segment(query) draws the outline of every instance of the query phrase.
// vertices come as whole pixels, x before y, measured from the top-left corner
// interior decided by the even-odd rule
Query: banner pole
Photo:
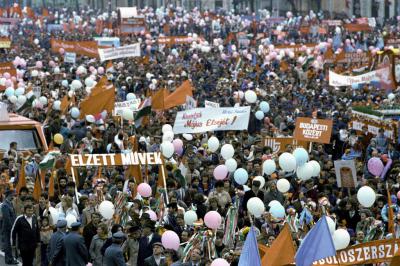
[[[166,184],[166,180],[164,168],[164,160],[162,166],[161,164],[162,175],[164,186],[165,191],[166,195],[166,203],[169,204],[168,193]]]
[[[75,184],[75,195],[77,203],[78,204],[79,204],[79,200],[78,195],[77,186],[74,170],[72,166],[71,167],[71,172],[73,180]]]

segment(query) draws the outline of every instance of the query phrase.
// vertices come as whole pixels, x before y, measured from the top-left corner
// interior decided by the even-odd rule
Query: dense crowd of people
[[[47,157],[46,151],[21,152],[18,141],[12,142],[0,161],[1,243],[6,263],[15,264],[20,256],[24,265],[82,265],[209,265],[217,258],[222,258],[232,265],[237,265],[250,226],[256,227],[258,244],[270,247],[285,224],[289,224],[296,248],[320,217],[327,214],[335,223],[335,227],[347,230],[354,244],[400,236],[400,208],[397,202],[400,174],[398,140],[384,135],[383,128],[376,136],[364,128],[362,132],[349,128],[353,105],[377,106],[387,103],[387,92],[365,83],[357,89],[351,86],[336,88],[328,85],[328,69],[339,71],[338,66],[323,62],[327,50],[353,52],[370,52],[369,57],[386,48],[384,38],[397,34],[400,25],[397,18],[379,22],[368,32],[349,32],[342,26],[328,27],[324,34],[317,30],[325,18],[311,11],[306,17],[294,17],[290,12],[280,19],[271,18],[266,10],[259,16],[193,11],[172,7],[161,9],[146,8],[138,11],[145,16],[147,30],[120,37],[121,46],[140,42],[141,56],[114,60],[111,67],[95,58],[77,55],[76,64],[64,63],[63,51],[51,51],[50,39],[82,41],[98,36],[115,37],[118,25],[116,12],[96,13],[88,8],[77,12],[65,9],[51,10],[45,20],[26,17],[1,33],[11,39],[13,47],[3,49],[0,60],[13,63],[17,70],[15,78],[2,74],[0,100],[8,105],[8,111],[42,123],[49,150],[58,151],[53,168],[42,169],[40,165]],[[68,154],[95,154],[137,152],[159,152],[163,137],[163,125],[173,125],[177,112],[186,108],[181,106],[163,110],[153,110],[141,127],[105,111],[78,119],[72,112],[91,93],[91,89],[103,76],[115,87],[116,102],[123,102],[132,94],[143,101],[164,87],[171,93],[187,79],[191,82],[198,107],[203,107],[205,101],[217,102],[220,107],[251,106],[249,123],[246,131],[221,131],[175,135],[183,144],[171,158],[165,158],[165,165],[148,165],[141,167],[136,177],[127,166],[97,166],[77,167],[71,173]],[[278,167],[273,173],[265,174],[263,164],[267,160],[277,161],[282,151],[291,153],[297,148],[290,144],[280,151],[265,145],[264,138],[293,136],[297,116],[334,120],[330,144],[312,143],[308,158],[319,162],[320,170],[317,175],[307,180],[299,179],[295,172],[286,172]],[[232,171],[222,180],[214,179],[214,169],[226,161],[219,152],[209,150],[208,141],[213,136],[217,137],[221,145],[232,144],[237,168],[245,169],[249,177],[245,184],[237,184]],[[339,187],[336,180],[334,160],[355,160],[358,183],[352,188]],[[23,88],[24,94],[37,87],[46,101],[32,100],[20,105],[5,93],[6,87]],[[379,196],[370,208],[363,207],[357,200],[357,189],[368,184]],[[368,169],[367,165],[370,158],[378,158],[384,165],[391,159],[391,167],[383,177],[376,178]],[[265,212],[257,218],[250,214],[247,204],[252,197],[257,197],[265,204]],[[171,45],[157,44],[159,36],[189,36],[190,42]],[[162,236],[165,231],[174,231],[179,238],[180,245],[178,249],[166,248]],[[210,210],[220,214],[222,221],[216,229],[207,228],[204,217]],[[116,209],[113,217],[105,217],[99,207],[104,200],[111,201]],[[387,185],[394,213],[394,236],[389,227]],[[275,217],[269,210],[277,200],[285,211],[284,217]],[[151,195],[145,198],[136,191],[141,182],[151,185]],[[261,101],[269,103],[269,109],[261,119],[255,117]],[[43,174],[44,186],[38,199],[34,197],[35,183]],[[248,90],[256,91],[258,101],[249,105],[243,94]],[[51,32],[49,25],[72,22],[75,28],[68,31],[63,27]],[[281,179],[289,180],[290,189],[282,193],[276,184]],[[53,107],[54,101],[68,99],[68,106],[64,111]],[[350,63],[340,66],[341,73],[363,66]],[[298,50],[276,50],[279,45],[301,45]],[[97,19],[111,25],[96,33]],[[300,27],[306,23],[310,29],[308,33],[301,32]],[[62,134],[62,144],[53,139],[56,134]],[[71,84],[76,80],[82,81],[78,90]],[[188,212],[196,214],[196,221],[190,221]],[[25,186],[19,186],[22,174],[26,180]],[[161,173],[161,167],[165,167],[165,185]],[[342,19],[342,23],[349,23],[354,19]],[[314,42],[316,47],[304,46]]]

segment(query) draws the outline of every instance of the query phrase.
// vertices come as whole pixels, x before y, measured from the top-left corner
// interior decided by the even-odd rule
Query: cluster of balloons
[[[162,139],[162,143],[160,149],[164,157],[169,158],[171,158],[175,151],[175,148],[173,143],[172,142],[174,139],[174,135],[173,130],[171,125],[167,124],[165,124],[164,126],[163,124],[162,131],[163,134]],[[182,143],[182,148],[183,146],[183,141]]]
[[[268,103],[266,101],[262,101],[259,106],[260,108],[260,110],[259,110],[255,113],[255,117],[259,120],[261,120],[265,117],[263,116],[270,111],[270,107]]]

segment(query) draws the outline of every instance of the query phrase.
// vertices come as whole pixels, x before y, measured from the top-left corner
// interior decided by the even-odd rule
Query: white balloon
[[[8,99],[10,102],[14,104],[17,103],[17,99],[18,101],[17,96],[13,95],[12,96],[8,97]]]
[[[276,165],[274,160],[268,159],[269,160],[265,160],[263,164],[263,173],[268,174],[266,175],[270,175],[276,171]]]
[[[265,180],[263,176],[257,176],[252,180],[254,181],[256,180],[260,182],[260,189],[261,189],[263,188],[265,184]]]
[[[368,186],[364,186],[360,188],[357,193],[357,198],[360,204],[365,207],[367,208],[371,207],[374,203],[376,199],[376,194],[374,190],[370,187]]]
[[[296,168],[296,161],[295,157],[291,154],[287,152],[283,153],[279,156],[279,164],[280,168],[287,172],[291,172],[295,170]]]
[[[15,95],[18,96],[23,95],[25,92],[25,88],[23,87],[18,87],[15,91]]]
[[[193,136],[191,134],[185,133],[181,135],[187,140],[188,141],[189,141],[193,140]]]
[[[283,178],[284,179],[279,179],[277,182],[277,188],[279,192],[284,193],[288,192],[290,188],[290,184],[288,180]]]
[[[68,80],[62,80],[61,84],[62,84],[63,87],[68,87],[69,85]]]
[[[174,138],[174,133],[171,131],[167,131],[163,134],[162,139],[162,141],[165,142],[172,142]]]
[[[88,87],[93,87],[94,85],[94,81],[91,77],[87,77],[85,80],[85,85]]]
[[[167,124],[163,125],[162,129],[162,133],[164,133],[168,131],[173,131],[173,129],[171,125],[170,124]]]
[[[96,120],[94,116],[92,115],[86,115],[85,117],[86,121],[90,123],[94,123]]]
[[[60,74],[60,68],[59,67],[55,67],[53,71],[55,75],[56,74]]]
[[[27,99],[25,95],[21,95],[19,96],[18,97],[17,102],[21,105],[26,104],[24,103],[28,100]]]
[[[226,144],[222,146],[221,151],[221,155],[225,160],[229,159],[233,157],[235,151],[234,150],[233,146],[230,144]]]
[[[110,201],[105,200],[101,202],[98,208],[98,209],[100,213],[105,219],[110,220],[113,216],[115,212],[115,208],[112,202]]]
[[[308,180],[309,179],[313,176],[313,166],[311,164],[307,163],[297,168],[296,175],[297,173],[297,177],[304,181]]]
[[[257,97],[256,93],[252,90],[247,90],[245,93],[245,100],[249,103],[255,103],[257,101]]]
[[[58,100],[54,101],[54,102],[52,106],[53,109],[56,110],[60,110],[61,108],[61,101]]]
[[[334,220],[328,216],[326,216],[327,222],[329,229],[329,230],[332,236],[334,233],[336,228],[336,224]]]
[[[168,158],[172,157],[172,156],[174,152],[174,147],[172,143],[170,142],[164,142],[161,144],[161,148],[160,148],[162,153],[164,157]]]
[[[225,165],[230,173],[234,172],[237,168],[237,163],[235,159],[233,158],[229,158],[231,159],[227,159],[225,162]]]
[[[388,95],[388,99],[390,100],[394,100],[395,98],[395,94],[391,93]]]
[[[338,229],[333,233],[332,238],[333,242],[336,250],[341,250],[347,248],[350,242],[350,236],[347,230],[343,229]]]
[[[32,70],[31,72],[31,76],[33,77],[37,77],[39,74],[40,73],[36,70]]]
[[[134,120],[134,116],[133,111],[128,108],[124,109],[123,110],[122,115],[123,119],[128,120],[132,120],[130,121]]]
[[[72,89],[76,89],[75,90],[82,88],[83,85],[82,84],[80,80],[73,80],[71,84]]]
[[[197,221],[198,218],[196,212],[192,210],[188,210],[190,211],[185,212],[184,217],[185,224],[189,225],[189,226],[193,225],[194,222]]]
[[[41,96],[39,99],[40,103],[43,103],[41,104],[46,105],[48,102],[47,98],[45,96]]]
[[[293,152],[294,157],[296,158],[297,166],[299,166],[299,167],[303,165],[309,160],[309,156],[307,151],[303,148],[299,147],[300,148],[296,148]]]
[[[73,223],[77,221],[76,217],[74,215],[70,214],[68,214],[65,218],[65,219],[67,222],[67,226],[70,228]]]
[[[308,164],[310,164],[312,166],[313,170],[312,176],[315,177],[319,176],[321,168],[320,164],[317,161],[313,160],[311,161],[309,161]]]
[[[133,93],[128,93],[126,97],[127,101],[134,100],[132,99],[136,99],[136,95]]]
[[[265,211],[265,207],[263,201],[257,197],[253,197],[249,199],[247,203],[247,208],[250,213],[256,217],[260,217]]]
[[[77,107],[73,107],[70,112],[71,116],[71,117],[75,119],[79,117],[80,113],[79,109]]]
[[[208,149],[212,152],[216,152],[218,149],[220,144],[218,138],[217,138],[214,136],[213,136],[209,138],[208,143]]]
[[[282,205],[279,201],[275,200],[273,200],[269,202],[268,207],[270,207],[270,208],[275,205],[277,205],[282,206]]]

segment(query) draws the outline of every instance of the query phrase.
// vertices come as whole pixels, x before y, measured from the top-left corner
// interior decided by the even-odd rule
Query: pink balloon
[[[117,66],[119,70],[120,69],[124,67],[124,63],[122,62],[118,62]]]
[[[151,220],[153,221],[157,221],[157,215],[153,210],[149,210],[144,213],[148,213],[150,217]]]
[[[220,165],[216,167],[213,172],[214,178],[217,180],[222,180],[226,178],[228,174],[228,170],[226,166],[224,165]]]
[[[361,49],[357,49],[357,52],[356,50],[357,54],[361,54],[362,52],[362,50]]]
[[[150,186],[146,183],[143,183],[139,184],[137,188],[137,192],[143,197],[150,197],[152,194],[152,190]]]
[[[18,79],[22,79],[23,77],[23,72],[21,71],[17,71],[17,77]]]
[[[400,199],[400,191],[398,191],[397,196],[398,199]]]
[[[213,260],[211,264],[211,266],[228,266],[230,265],[226,260],[221,258],[216,258],[218,259]]]
[[[175,151],[176,154],[180,156],[183,154],[183,147],[178,147]]]
[[[49,62],[49,66],[51,67],[55,67],[56,65],[54,61],[52,60],[50,61]]]
[[[21,59],[19,63],[20,66],[24,68],[27,66],[26,60],[22,59]]]
[[[147,45],[151,45],[152,43],[152,41],[150,40],[145,40],[145,44]]]
[[[90,66],[89,69],[90,72],[94,72],[92,71],[96,70],[94,66]]]
[[[195,61],[196,60],[198,59],[198,55],[197,54],[193,54],[192,57]]]
[[[151,45],[147,45],[146,48],[147,51],[150,52],[152,48]]]
[[[349,45],[351,43],[350,39],[346,39],[345,41],[346,45]]]
[[[368,167],[368,171],[375,176],[380,176],[384,168],[384,166],[382,162],[379,158],[374,157],[370,159],[369,160],[367,165]]]
[[[102,75],[103,73],[104,75],[104,67],[99,67],[97,70],[98,74]]]
[[[5,82],[5,87],[9,88],[7,87],[13,87],[13,84],[11,80],[9,79],[8,78]]]
[[[176,251],[178,250],[180,245],[180,241],[179,237],[174,231],[168,230],[163,233],[161,239],[162,245],[167,249],[171,249]]]
[[[41,61],[37,61],[36,64],[36,68],[42,68],[43,67],[43,63]]]
[[[3,75],[4,78],[8,79],[12,78],[11,77],[10,73],[7,72],[6,71]]]
[[[220,214],[216,211],[210,211],[208,212],[207,212],[204,218],[204,223],[205,221],[206,226],[212,229],[216,229],[220,226],[221,222],[222,219]]]
[[[11,79],[13,83],[17,81],[16,77],[12,76],[14,77],[11,77]]]
[[[176,151],[180,148],[184,147],[183,146],[183,143],[181,139],[174,139],[172,143],[173,143],[174,149]]]
[[[59,48],[59,52],[60,54],[64,54],[65,52],[64,48]]]

